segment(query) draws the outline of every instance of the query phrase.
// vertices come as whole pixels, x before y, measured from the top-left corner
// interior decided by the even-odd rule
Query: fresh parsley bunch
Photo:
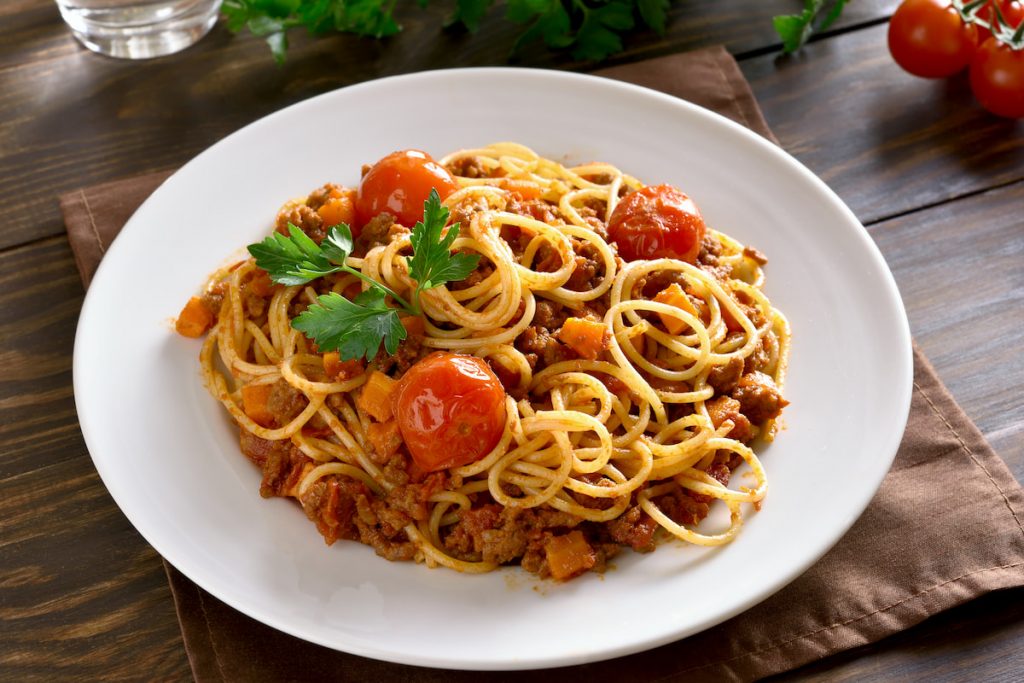
[[[352,232],[347,224],[332,226],[320,246],[297,227],[289,223],[289,237],[276,232],[261,242],[247,246],[257,265],[266,271],[274,282],[286,285],[300,285],[332,273],[344,272],[357,276],[370,287],[351,300],[333,292],[318,296],[317,301],[292,321],[292,326],[314,341],[321,352],[337,351],[342,360],[361,358],[372,360],[383,344],[387,354],[393,354],[407,334],[399,315],[402,310],[411,315],[422,315],[419,297],[422,292],[449,282],[464,280],[476,267],[481,257],[474,254],[452,253],[451,248],[459,233],[458,222],[445,229],[450,212],[443,206],[435,189],[424,203],[424,218],[413,227],[410,237],[414,255],[406,258],[409,275],[417,284],[408,301],[388,287],[345,264],[353,246]],[[388,306],[388,296],[399,308]]]
[[[641,23],[663,35],[670,0],[505,0],[505,18],[525,27],[512,48],[513,52],[533,41],[542,40],[548,47],[571,50],[573,58],[581,60],[601,60],[623,49],[621,35]],[[253,34],[265,37],[278,64],[284,61],[287,48],[287,32],[293,28],[304,27],[314,35],[337,32],[380,38],[398,33],[401,29],[394,16],[396,0],[224,0],[222,8],[229,29],[235,33],[247,27]],[[481,21],[492,8],[495,0],[455,0],[447,25],[461,24],[471,31],[476,31]],[[425,7],[430,0],[416,0],[419,7]]]

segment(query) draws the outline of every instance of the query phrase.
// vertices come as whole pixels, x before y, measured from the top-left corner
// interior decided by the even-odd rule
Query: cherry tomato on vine
[[[996,13],[993,8],[997,3],[1003,17],[1012,29],[1016,29],[1024,20],[1024,4],[1016,0],[989,0],[991,1],[979,9],[976,16],[987,21],[991,24],[996,24]],[[988,29],[979,25],[977,27],[979,46],[993,35]]]
[[[410,228],[423,217],[424,203],[429,196],[431,189],[436,189],[442,201],[458,188],[457,183],[449,172],[424,152],[417,150],[404,150],[395,152],[378,161],[363,177],[358,190],[356,202],[357,218],[360,226],[364,225],[375,216],[385,211],[395,216],[397,222]]]
[[[694,263],[699,253],[706,229],[704,221],[695,203],[684,193],[672,185],[646,186],[628,194],[617,205],[610,218],[608,226],[609,237],[617,245],[619,254],[627,261],[643,259],[672,258]]]
[[[991,113],[1008,118],[1024,118],[1024,49],[1015,49],[993,38],[988,38],[978,49],[971,64],[970,77],[972,92],[980,104]]]
[[[496,446],[504,431],[506,417],[504,388],[485,361],[477,357],[437,352],[415,363],[403,376],[396,387],[394,410],[403,441],[416,464],[424,471],[434,471],[469,464],[482,458]]]
[[[900,67],[914,75],[927,78],[939,78],[951,76],[963,70],[969,65],[978,41],[977,27],[971,23],[965,23],[959,12],[951,5],[950,0],[904,0],[891,18],[888,31],[888,44],[891,55]]]

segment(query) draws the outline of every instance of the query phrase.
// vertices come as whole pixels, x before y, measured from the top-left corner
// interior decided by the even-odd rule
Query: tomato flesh
[[[671,258],[695,263],[706,231],[705,223],[695,203],[684,193],[675,187],[667,185],[646,186],[623,197],[613,212],[608,225],[608,232],[611,239],[617,246],[619,255],[627,261],[661,258]]]
[[[971,66],[970,79],[972,91],[980,104],[991,113],[1008,118],[1024,118],[1024,50],[1015,50],[993,38],[989,38],[978,49]]]
[[[442,201],[457,189],[458,185],[451,174],[426,153],[419,150],[404,150],[392,153],[379,161],[364,175],[359,186],[356,201],[357,220],[360,226],[364,225],[380,213],[387,212],[393,215],[398,223],[410,228],[423,218],[424,203],[429,196],[431,189],[436,189]]]
[[[417,467],[428,472],[464,465],[481,459],[495,447],[503,434],[506,419],[505,392],[501,383],[484,361],[476,357],[437,352],[421,360],[411,367],[400,380],[395,392],[395,413],[404,442]]]
[[[952,76],[966,68],[970,62],[978,42],[978,32],[975,24],[965,23],[956,9],[952,7],[950,0],[904,0],[890,19],[887,37],[890,53],[899,66],[912,75],[927,78],[942,78]]]

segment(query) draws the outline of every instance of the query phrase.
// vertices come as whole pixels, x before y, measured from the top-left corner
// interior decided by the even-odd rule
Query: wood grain
[[[993,117],[974,103],[964,78],[938,81],[914,78],[901,71],[890,58],[886,45],[886,26],[877,26],[813,44],[797,57],[765,56],[740,62],[770,125],[784,147],[828,183],[865,224],[1013,181],[1024,178],[1024,122]]]
[[[83,449],[78,449],[73,458],[0,481],[0,564],[5,569],[0,584],[0,679],[11,681],[101,680],[185,680],[190,674],[167,581],[158,555],[142,540],[113,503]]]
[[[1020,347],[1024,330],[1024,213],[1024,181],[879,224],[869,229],[894,274],[903,297],[914,336],[964,410],[995,447],[1019,481],[1024,481],[1024,366]]]
[[[0,460],[0,481],[84,454],[84,447],[78,426],[71,382],[73,339],[83,296],[82,286],[66,238],[58,237],[35,243],[31,247],[0,253],[0,409],[0,441],[3,445]]]
[[[275,68],[262,41],[251,36],[232,37],[221,25],[194,47],[176,56],[141,62],[106,59],[83,50],[58,51],[53,57],[20,53],[11,67],[0,72],[0,199],[8,209],[6,227],[0,234],[0,248],[62,233],[54,196],[95,183],[180,165],[227,134],[271,112],[329,90],[370,79],[424,69],[504,64],[518,28],[494,15],[475,36],[456,30],[438,32],[444,14],[438,5],[430,21],[408,21],[402,35],[384,42],[342,36],[314,39],[297,35],[286,66]],[[663,39],[649,32],[633,36],[619,62],[722,42],[738,53],[777,45],[770,23],[770,15],[793,8],[789,0],[753,3],[740,0],[693,0],[676,5],[670,30]],[[526,51],[519,65],[582,69],[588,66],[539,48]],[[844,21],[852,23],[882,18],[895,0],[869,0],[852,4]],[[28,39],[17,33],[6,40]],[[5,44],[5,30],[1,29],[0,45]],[[30,2],[32,13],[43,11]]]

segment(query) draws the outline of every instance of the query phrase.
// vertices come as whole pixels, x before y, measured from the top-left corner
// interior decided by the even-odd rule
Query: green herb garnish
[[[571,50],[573,58],[583,60],[601,60],[623,49],[621,34],[635,27],[637,14],[641,21],[660,35],[664,32],[670,0],[505,0],[505,19],[526,26],[512,47],[513,51],[527,43],[540,39],[550,48]],[[290,30],[303,27],[314,35],[339,32],[379,38],[396,34],[402,29],[395,17],[396,0],[225,0],[222,6],[229,30],[236,32],[246,28],[255,35],[264,36],[276,61],[283,64],[288,45],[287,35]],[[460,24],[474,33],[483,19],[493,8],[495,0],[451,0],[452,11],[445,25]],[[425,7],[431,0],[416,0],[419,7]]]
[[[388,287],[345,264],[354,243],[349,225],[341,224],[331,227],[326,238],[318,245],[297,227],[289,223],[289,237],[276,233],[247,248],[258,266],[267,272],[274,282],[289,285],[300,285],[332,273],[343,272],[353,274],[369,284],[369,288],[351,301],[336,293],[319,295],[316,302],[292,321],[292,326],[314,341],[321,351],[337,351],[342,361],[364,357],[371,361],[383,342],[386,352],[393,355],[399,342],[406,338],[406,331],[399,319],[400,309],[412,315],[422,315],[419,299],[421,292],[450,282],[464,279],[475,269],[480,259],[479,255],[451,253],[451,246],[459,234],[459,223],[453,224],[443,231],[450,211],[441,204],[437,191],[433,190],[424,204],[424,218],[413,227],[410,237],[414,255],[406,259],[410,277],[418,283],[409,302]],[[401,309],[388,307],[386,297],[391,298]]]

